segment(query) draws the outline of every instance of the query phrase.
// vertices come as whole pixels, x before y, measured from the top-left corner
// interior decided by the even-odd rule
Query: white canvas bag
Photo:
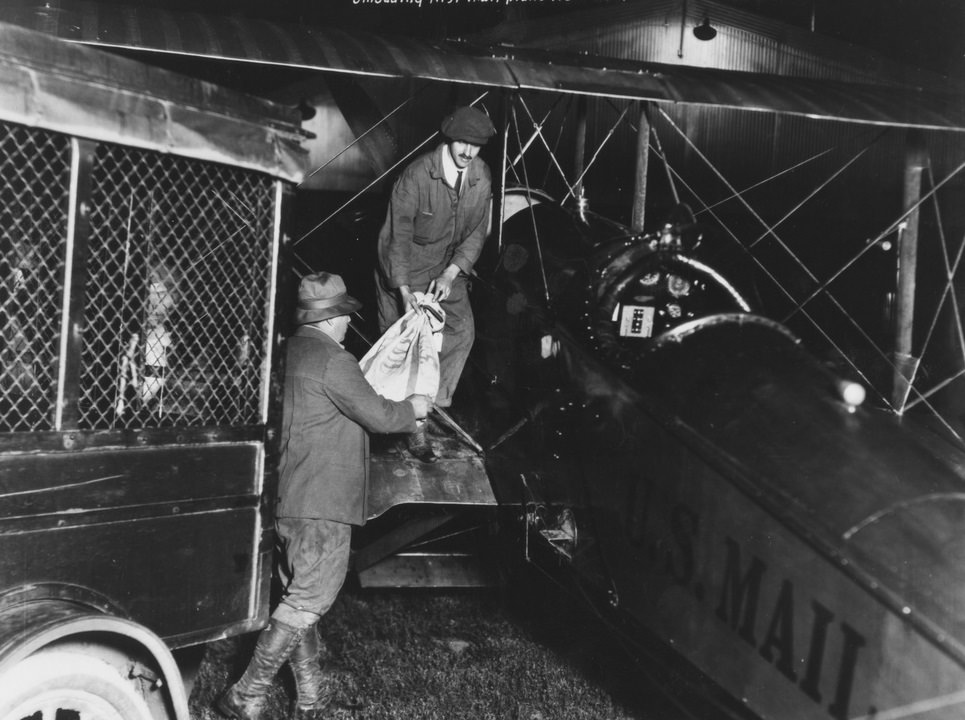
[[[411,309],[391,326],[363,357],[360,364],[363,374],[376,391],[385,398],[398,401],[414,394],[423,394],[434,400],[438,391],[440,375],[439,370],[439,352],[441,348],[445,314],[438,302],[423,293],[415,292],[419,305],[417,309]]]

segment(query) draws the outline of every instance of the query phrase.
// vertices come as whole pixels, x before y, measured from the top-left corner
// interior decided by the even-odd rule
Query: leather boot
[[[324,712],[331,702],[332,694],[319,663],[320,643],[315,626],[311,626],[291,655],[289,662],[294,676],[296,689],[296,700],[292,720],[322,720]]]
[[[217,710],[227,717],[239,720],[257,720],[261,714],[267,692],[278,670],[288,658],[306,633],[306,629],[294,627],[272,618],[269,624],[260,634],[251,660],[243,676],[223,694],[216,704]]]
[[[435,462],[437,458],[427,436],[426,421],[417,422],[417,430],[407,437],[407,445],[409,453],[414,457],[424,463],[431,463]]]

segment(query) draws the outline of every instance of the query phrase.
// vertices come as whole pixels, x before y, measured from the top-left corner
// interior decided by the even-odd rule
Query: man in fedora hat
[[[379,266],[376,276],[379,323],[383,333],[406,311],[417,306],[415,291],[426,292],[440,303],[446,314],[440,358],[440,387],[434,403],[441,408],[449,407],[474,339],[474,323],[465,279],[478,259],[488,232],[491,203],[491,180],[489,168],[477,154],[496,130],[487,114],[476,108],[464,105],[443,119],[440,129],[446,140],[407,166],[394,185],[386,217],[378,239]],[[436,459],[421,423],[419,432],[409,437],[409,451],[425,463]]]
[[[417,419],[426,418],[430,398],[416,395],[399,402],[387,400],[376,393],[363,376],[356,358],[342,347],[351,316],[362,305],[347,293],[342,277],[323,272],[301,278],[295,317],[298,328],[287,342],[276,520],[276,533],[282,550],[279,565],[284,595],[258,640],[245,674],[218,700],[217,709],[228,717],[250,720],[259,717],[267,690],[281,665],[288,659],[295,677],[297,692],[295,717],[304,720],[320,718],[330,696],[318,661],[319,640],[314,626],[332,605],[344,581],[348,566],[352,525],[364,525],[367,515],[369,433],[412,432]]]

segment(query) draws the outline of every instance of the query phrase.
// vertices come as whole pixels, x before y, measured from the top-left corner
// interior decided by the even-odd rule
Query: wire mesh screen
[[[259,422],[261,380],[267,338],[266,315],[270,289],[274,199],[272,179],[257,173],[119,146],[99,145],[92,174],[91,233],[80,393],[82,429],[99,429],[185,425],[241,425]]]
[[[67,235],[71,147],[68,137],[0,122],[0,306],[0,431],[30,431],[49,430],[53,427],[57,385],[64,270],[64,239]]]

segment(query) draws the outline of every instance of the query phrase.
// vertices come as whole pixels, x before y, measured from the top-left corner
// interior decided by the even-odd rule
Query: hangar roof
[[[520,47],[576,51],[631,60],[762,73],[784,76],[805,77],[953,92],[961,89],[942,75],[897,62],[871,49],[838,39],[814,30],[709,0],[687,3],[680,0],[649,0],[645,2],[628,2],[614,6],[585,8],[564,14],[506,22],[470,36],[472,42],[486,45],[502,44]],[[706,19],[718,33],[712,41],[702,42],[691,32]]]

